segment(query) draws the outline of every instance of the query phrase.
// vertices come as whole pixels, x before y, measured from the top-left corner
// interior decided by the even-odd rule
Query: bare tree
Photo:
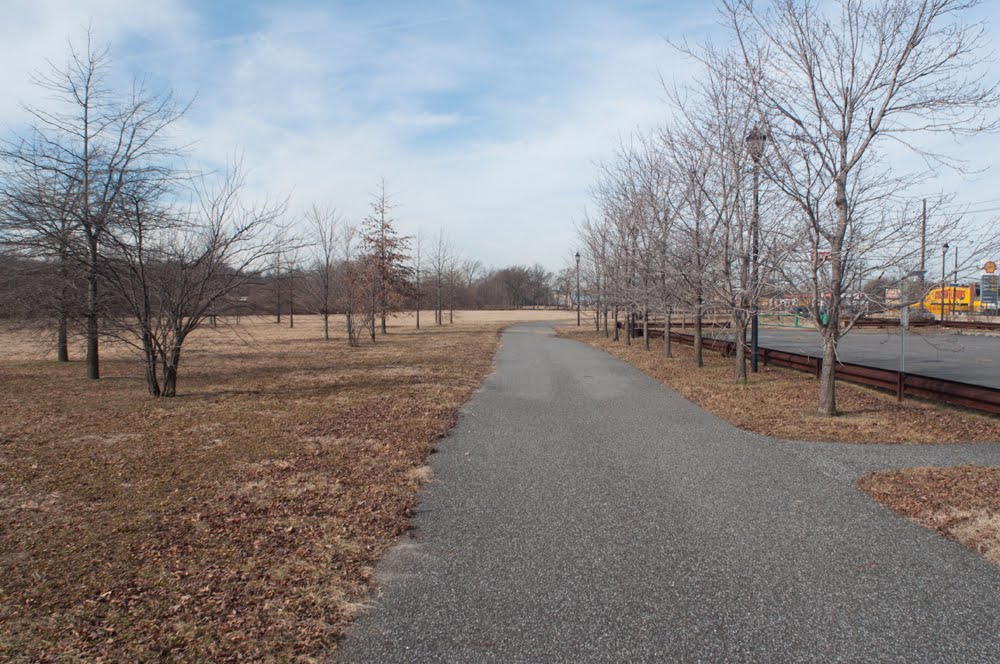
[[[273,224],[284,211],[285,203],[248,206],[239,199],[244,183],[238,164],[215,187],[198,186],[196,208],[188,212],[172,209],[164,204],[165,193],[155,182],[135,183],[116,197],[115,220],[103,237],[108,250],[102,254],[98,268],[115,297],[126,306],[128,317],[117,319],[112,331],[141,350],[144,359],[147,389],[153,397],[175,397],[183,343],[231,293],[235,293],[274,251]]]
[[[88,31],[84,52],[70,46],[67,60],[61,67],[51,63],[47,72],[36,75],[35,84],[48,93],[56,109],[28,107],[33,124],[27,134],[2,146],[2,156],[12,170],[40,172],[39,180],[52,184],[48,195],[69,197],[70,204],[54,203],[55,207],[63,207],[76,239],[68,246],[80,252],[73,255],[82,263],[86,285],[84,308],[87,376],[93,379],[99,378],[99,332],[100,300],[99,296],[101,247],[120,207],[118,199],[134,179],[145,180],[163,175],[177,150],[161,139],[167,130],[187,109],[176,104],[170,93],[158,94],[151,92],[141,80],[135,80],[129,93],[119,94],[107,86],[111,64],[108,47],[95,48]]]
[[[921,180],[930,168],[897,174],[882,158],[888,141],[913,150],[927,166],[957,164],[916,144],[919,137],[934,133],[969,134],[996,129],[996,122],[986,113],[998,103],[997,87],[974,72],[991,57],[985,51],[985,25],[970,18],[979,0],[845,0],[829,5],[797,0],[776,0],[766,5],[750,0],[724,0],[723,9],[740,49],[748,95],[756,104],[757,120],[772,139],[764,170],[768,178],[797,206],[802,225],[801,239],[808,244],[814,295],[813,315],[824,340],[818,412],[829,417],[837,413],[834,369],[843,326],[853,320],[845,315],[845,297],[848,286],[859,281],[858,272],[878,265],[913,261],[914,234],[887,208],[899,191]]]
[[[448,276],[452,272],[455,259],[454,248],[449,238],[442,228],[440,229],[432,241],[431,252],[429,259],[435,288],[435,325],[443,325],[444,290],[448,282]]]
[[[55,322],[57,359],[61,362],[69,361],[68,339],[71,321],[78,319],[82,310],[80,292],[81,263],[73,258],[80,255],[74,218],[71,209],[75,202],[71,181],[43,168],[33,158],[26,162],[15,159],[5,163],[10,166],[0,179],[0,247],[28,261],[19,263],[23,269],[29,268],[35,275],[33,282],[39,286],[28,299],[20,293],[21,300],[31,303],[31,312],[23,311],[24,318],[33,318],[40,315]],[[8,312],[14,311],[11,303],[4,303]]]
[[[337,273],[342,284],[340,300],[345,317],[346,334],[350,346],[358,346],[362,333],[373,328],[376,312],[375,308],[370,307],[371,297],[377,276],[374,261],[367,255],[362,252],[359,229],[354,224],[344,223],[341,229],[341,241],[340,246],[342,259]]]
[[[418,229],[414,243],[414,253],[413,270],[414,274],[413,289],[414,308],[415,308],[416,329],[420,330],[420,308],[422,292],[421,273],[421,254],[423,246],[423,239],[421,234]]]
[[[474,284],[479,276],[483,271],[483,266],[481,261],[477,259],[468,259],[461,261],[460,268],[466,288],[471,288]]]
[[[330,340],[329,319],[335,308],[336,286],[336,273],[339,247],[342,240],[343,220],[335,208],[313,204],[305,215],[311,231],[314,254],[311,273],[307,283],[307,289],[314,307],[322,317],[324,329],[324,340]]]
[[[284,290],[283,289],[283,283],[285,274],[286,262],[284,253],[288,242],[284,234],[277,238],[275,250],[270,257],[269,265],[267,267],[270,286],[274,309],[275,323],[279,325],[282,321],[282,310]]]
[[[375,318],[379,317],[382,335],[387,332],[386,317],[395,297],[402,295],[407,288],[409,272],[408,259],[409,238],[399,235],[394,226],[390,211],[394,208],[386,189],[386,184],[384,178],[380,180],[378,191],[372,195],[370,203],[371,213],[365,218],[362,238],[368,262],[374,262],[375,278],[371,285],[369,305],[372,310],[371,337],[375,341]]]
[[[703,315],[710,297],[714,295],[715,281],[722,257],[720,235],[725,218],[712,208],[708,177],[713,166],[711,154],[707,152],[695,124],[687,123],[664,129],[663,135],[671,176],[679,190],[677,197],[678,203],[669,260],[681,286],[677,296],[693,311],[694,361],[697,366],[703,366]]]

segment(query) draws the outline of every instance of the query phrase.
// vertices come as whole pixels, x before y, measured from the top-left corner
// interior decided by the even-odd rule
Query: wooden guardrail
[[[910,320],[907,328],[939,328],[962,329],[989,330],[1000,331],[1000,323],[970,320]],[[873,319],[863,318],[854,322],[854,327],[863,328],[900,328],[900,319]]]
[[[835,379],[877,388],[894,393],[900,401],[907,396],[913,396],[1000,415],[1000,390],[990,387],[918,374],[907,373],[859,364],[838,362],[835,367]],[[758,357],[764,366],[773,365],[810,373],[818,378],[822,370],[822,358],[808,355],[758,347]],[[714,339],[703,339],[704,346],[728,356],[734,354],[735,342]],[[671,332],[671,340],[693,346],[693,335]]]
[[[859,364],[838,362],[835,367],[835,379],[877,388],[896,394],[898,400],[911,396],[950,404],[1000,415],[1000,389],[924,375],[907,373]],[[822,358],[814,356],[767,348],[758,347],[758,358],[764,366],[773,365],[810,373],[818,378],[822,370]],[[718,352],[725,357],[731,357],[735,352],[735,342],[706,336],[701,340],[705,349]],[[693,346],[694,338],[692,334],[670,331],[671,341]],[[649,328],[649,338],[663,338],[663,325]],[[642,337],[642,330],[639,326],[634,332],[634,336]]]

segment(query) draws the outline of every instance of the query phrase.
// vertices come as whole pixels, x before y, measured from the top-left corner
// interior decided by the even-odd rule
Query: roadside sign
[[[983,268],[984,272],[988,274],[994,274],[996,271],[996,263],[993,261],[988,261]]]
[[[1000,274],[992,273],[981,274],[980,293],[981,301],[983,305],[991,305],[995,307],[1000,301]]]

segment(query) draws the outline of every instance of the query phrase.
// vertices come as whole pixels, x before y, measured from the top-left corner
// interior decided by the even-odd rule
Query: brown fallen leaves
[[[575,328],[559,328],[560,334],[603,350],[631,364],[703,408],[742,429],[783,439],[856,443],[929,443],[1000,442],[1000,418],[909,399],[900,404],[893,396],[859,386],[838,382],[837,398],[840,415],[834,418],[817,416],[815,412],[818,398],[817,382],[812,375],[774,367],[764,367],[744,385],[733,383],[733,360],[709,351],[703,352],[705,367],[697,368],[692,362],[692,347],[673,344],[673,358],[664,358],[662,341],[652,341],[650,351],[643,351],[640,339],[630,346],[595,335],[593,330],[579,331]]]
[[[396,326],[374,346],[351,349],[339,339],[324,343],[318,321],[298,316],[294,330],[263,320],[243,320],[239,328],[200,331],[184,358],[177,399],[153,400],[143,394],[141,367],[127,355],[108,347],[101,382],[86,381],[80,362],[64,365],[20,358],[0,363],[0,642],[0,660],[50,661],[71,659],[224,661],[308,658],[330,652],[369,589],[372,564],[407,526],[432,445],[452,426],[458,408],[491,370],[501,320],[424,329]],[[19,341],[7,332],[4,343]]]
[[[868,473],[859,480],[858,485],[874,499],[922,526],[929,528],[972,549],[996,565],[1000,565],[1000,467],[985,467],[966,465],[948,468],[916,468]]]

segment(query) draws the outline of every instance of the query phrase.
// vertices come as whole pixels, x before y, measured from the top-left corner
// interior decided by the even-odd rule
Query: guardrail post
[[[768,350],[770,349],[764,348],[763,348],[759,350],[763,351],[762,352],[762,358],[764,367],[768,367]]]
[[[905,374],[902,372],[897,372],[897,402],[902,402],[903,401],[905,386]]]
[[[816,379],[819,379],[822,371],[822,367],[823,359],[821,358],[816,358],[816,366],[815,375]]]

